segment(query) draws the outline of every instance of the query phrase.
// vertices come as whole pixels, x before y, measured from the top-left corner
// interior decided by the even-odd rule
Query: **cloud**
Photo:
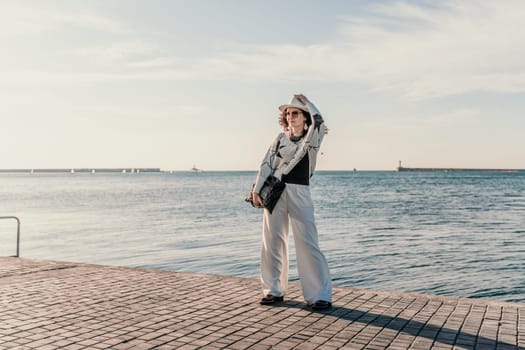
[[[69,6],[68,9],[60,8],[53,8],[47,4],[40,2],[25,3],[19,2],[10,2],[3,5],[0,15],[0,27],[6,29],[4,35],[7,33],[13,36],[21,34],[31,34],[44,32],[50,30],[61,29],[65,26],[71,31],[73,26],[81,27],[108,34],[131,34],[136,32],[132,25],[126,22],[91,12],[84,7],[77,11],[70,9],[74,6]]]
[[[403,2],[371,7],[366,17],[340,16],[340,36],[315,45],[231,45],[215,56],[207,57],[178,58],[175,63],[163,67],[163,77],[169,79],[229,79],[341,81],[359,82],[367,85],[372,90],[397,90],[408,99],[422,99],[480,91],[499,92],[525,92],[525,46],[521,45],[519,37],[525,12],[525,5],[519,1],[466,2],[446,1],[437,6],[415,5]],[[140,76],[154,78],[160,75],[153,70]],[[133,66],[141,66],[140,61]]]
[[[127,67],[138,68],[159,68],[159,67],[163,68],[173,66],[178,64],[182,61],[180,59],[163,57],[153,57],[155,58],[150,58],[140,61],[134,61],[127,63]]]
[[[519,34],[525,14],[525,5],[520,1],[476,2],[459,2],[449,1],[438,7],[426,7],[400,2],[394,4],[373,7],[367,17],[342,17],[341,30],[342,38],[315,45],[275,45],[238,47],[236,51],[225,52],[217,57],[209,67],[229,66],[234,75],[252,79],[343,81],[362,82],[374,89],[398,89],[406,98],[421,99],[479,91],[506,92],[525,92],[525,46],[521,45]]]
[[[142,40],[130,40],[109,45],[101,46],[95,46],[78,48],[71,51],[72,54],[83,58],[86,58],[100,64],[117,63],[130,60],[137,57],[148,57],[157,53],[158,48],[154,45]]]
[[[369,70],[369,78],[359,76],[364,82],[377,83],[381,79],[385,82],[385,86],[392,85],[402,88],[406,96],[413,98],[424,98],[462,93],[479,90],[501,92],[516,92],[525,90],[524,68],[525,48],[520,44],[516,32],[519,31],[521,19],[525,12],[523,3],[516,1],[503,1],[499,2],[446,2],[443,8],[426,8],[400,3],[389,7],[385,6],[376,8],[377,16],[407,20],[413,24],[410,28],[393,28],[377,22],[371,28],[366,24],[357,25],[358,36],[353,33],[355,26],[349,24],[346,28],[348,40],[355,45],[358,57],[372,57],[368,63],[349,58],[349,66],[359,71]]]
[[[417,4],[401,1],[370,6],[365,15],[339,15],[338,34],[319,43],[307,45],[293,44],[239,44],[231,43],[221,46],[218,41],[213,52],[194,54],[183,52],[158,38],[156,42],[137,31],[130,25],[112,18],[83,12],[75,14],[62,11],[48,11],[32,17],[56,25],[72,24],[114,34],[102,44],[82,45],[74,49],[69,48],[68,53],[95,65],[72,74],[49,71],[40,73],[55,82],[75,80],[200,80],[319,81],[358,82],[372,90],[385,90],[394,91],[409,99],[423,99],[481,91],[501,93],[519,93],[525,91],[525,50],[519,35],[525,15],[525,6],[521,0],[470,2],[449,0],[440,2],[424,2]],[[39,72],[26,72],[37,77]]]
[[[372,8],[369,16],[365,18],[343,17],[341,27],[342,39],[310,46],[293,45],[259,46],[238,53],[226,53],[222,59],[238,67],[239,73],[249,77],[261,79],[318,80],[337,81],[355,81],[367,84],[373,89],[399,89],[406,98],[421,99],[479,91],[506,92],[525,92],[525,46],[521,45],[519,34],[525,14],[525,5],[518,1],[484,2],[458,2],[450,1],[440,8],[418,6],[400,2],[393,5],[384,5]]]
[[[371,130],[383,130],[387,132],[396,131],[403,131],[416,134],[417,132],[422,130],[433,131],[447,129],[459,128],[467,130],[473,126],[482,123],[485,117],[482,110],[475,108],[458,108],[442,112],[426,113],[423,115],[419,114],[409,115],[390,115],[383,118],[372,120],[365,120],[359,126]]]
[[[80,26],[105,33],[118,34],[132,34],[136,32],[131,25],[119,20],[102,16],[98,14],[84,13],[78,13],[59,11],[61,12],[49,12],[47,17],[55,24]]]

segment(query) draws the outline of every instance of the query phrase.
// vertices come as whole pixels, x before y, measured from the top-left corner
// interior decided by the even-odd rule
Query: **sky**
[[[277,106],[287,103],[294,93],[303,93],[317,105],[329,129],[318,158],[318,170],[395,170],[400,160],[405,167],[525,168],[525,48],[522,37],[525,3],[520,0],[468,1],[258,0],[62,0],[3,0],[0,17],[0,168],[158,167],[164,170],[188,170],[194,165],[205,170],[256,170],[275,135],[280,131]]]

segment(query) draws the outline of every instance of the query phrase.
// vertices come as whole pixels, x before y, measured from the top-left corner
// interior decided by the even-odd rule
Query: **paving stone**
[[[298,283],[291,283],[285,303],[278,307],[259,306],[260,287],[258,279],[238,278],[187,273],[0,257],[0,349],[211,349],[287,349],[329,349],[428,349],[441,350],[464,349],[525,349],[525,304],[482,300],[334,287],[333,309],[322,312],[314,312],[305,306]]]

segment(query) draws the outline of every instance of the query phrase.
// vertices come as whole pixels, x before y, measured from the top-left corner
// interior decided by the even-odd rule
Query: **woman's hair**
[[[286,109],[285,111],[281,113],[278,119],[280,125],[282,126],[283,130],[287,131],[289,126],[287,122],[285,112],[286,114]],[[309,126],[311,125],[311,117],[309,112],[302,110],[301,110],[303,114],[306,119],[306,125]]]

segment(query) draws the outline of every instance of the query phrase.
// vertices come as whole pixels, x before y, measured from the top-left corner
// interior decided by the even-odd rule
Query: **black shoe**
[[[332,303],[327,301],[321,300],[319,300],[310,305],[313,310],[324,310],[328,309],[332,307]]]
[[[285,297],[281,296],[274,296],[270,294],[269,294],[267,295],[261,299],[260,304],[263,305],[270,305],[278,303],[283,301]]]

